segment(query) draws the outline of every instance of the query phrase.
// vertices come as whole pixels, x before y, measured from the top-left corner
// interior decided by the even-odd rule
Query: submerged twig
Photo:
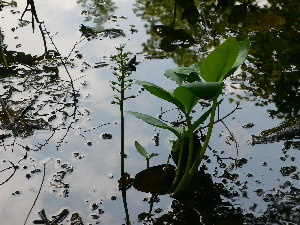
[[[0,173],[5,171],[9,169],[12,169],[13,167],[14,171],[4,182],[0,183],[0,185],[2,185],[9,181],[13,176],[15,174],[18,167],[19,166],[15,166],[11,161],[9,161],[12,166],[4,169],[0,171]]]
[[[28,213],[24,223],[24,225],[26,225],[28,219],[36,203],[39,196],[44,182],[45,176],[46,164],[42,165],[44,166],[43,169],[43,175],[41,184],[37,195],[29,212]]]
[[[224,122],[223,120],[221,121],[222,123],[230,134],[232,138],[235,143],[235,145],[237,152],[237,156],[238,158],[239,146],[239,145],[236,139],[233,134]]]

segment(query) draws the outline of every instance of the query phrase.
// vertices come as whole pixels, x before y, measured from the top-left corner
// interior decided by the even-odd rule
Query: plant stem
[[[174,195],[178,194],[180,192],[184,191],[186,187],[188,187],[195,174],[198,170],[198,168],[202,160],[209,142],[211,136],[214,123],[214,120],[217,103],[217,95],[214,99],[213,97],[213,103],[211,113],[210,121],[206,137],[202,147],[199,152],[193,164],[189,169],[188,171],[186,170],[184,175],[174,192]]]
[[[189,173],[190,174],[189,177],[192,178],[198,169],[199,166],[202,160],[209,142],[212,133],[214,122],[215,113],[217,105],[217,97],[216,97],[214,98],[213,99],[213,103],[211,113],[210,121],[206,137],[202,147],[198,155],[197,156],[195,161]]]
[[[150,166],[149,163],[150,159],[148,158],[146,158],[147,164],[147,170],[148,170]]]
[[[120,107],[121,125],[121,177],[122,181],[124,181],[125,173],[125,149],[125,143],[124,145],[125,140],[124,127],[125,126],[124,121],[124,95],[125,87],[124,89],[126,72],[124,69],[126,68],[126,66],[123,59],[123,52],[121,52],[121,61],[120,59],[121,67],[121,78],[120,101]]]
[[[181,180],[175,190],[174,193],[175,195],[178,191],[178,190],[182,189],[187,185],[185,181],[186,181],[189,176],[189,172],[193,164],[193,150],[194,152],[193,145],[193,131],[191,121],[191,119],[189,115],[186,115],[186,119],[188,128],[189,140],[189,152],[187,164],[185,169],[184,174]]]
[[[176,172],[174,180],[171,186],[167,192],[167,193],[171,193],[174,189],[175,188],[177,183],[178,183],[181,173],[182,162],[184,147],[184,141],[182,137],[181,138],[177,140],[180,141],[180,145],[179,156]]]

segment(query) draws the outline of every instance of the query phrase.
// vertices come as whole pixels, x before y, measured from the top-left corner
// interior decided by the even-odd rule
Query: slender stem
[[[126,188],[124,187],[122,187],[122,193],[123,203],[125,211],[126,221],[126,225],[130,225],[131,224],[130,221],[128,206],[127,202],[127,198],[126,193],[127,195]]]
[[[125,149],[125,143],[124,145],[125,140],[124,127],[125,126],[124,121],[124,87],[125,81],[124,83],[126,72],[125,70],[124,72],[125,64],[123,58],[123,52],[120,53],[122,54],[120,54],[122,58],[120,63],[122,64],[120,65],[122,69],[121,70],[121,82],[120,105],[121,126],[121,177],[122,181],[124,181],[125,173]]]
[[[150,166],[149,163],[150,159],[148,158],[146,158],[147,164],[147,170],[148,170]]]
[[[184,147],[184,142],[183,138],[181,138],[177,140],[180,142],[179,156],[176,172],[174,180],[170,188],[167,192],[167,193],[171,193],[174,189],[180,178],[181,172],[182,162]]]
[[[217,97],[213,98],[213,103],[211,113],[210,121],[206,137],[202,147],[189,173],[189,177],[192,178],[197,171],[200,164],[202,160],[209,142],[212,133],[214,122],[214,120],[217,103]]]
[[[120,104],[121,133],[121,180],[123,185],[125,185],[125,143],[124,145],[125,139],[125,134],[124,130],[125,125],[124,120],[124,104],[125,98],[124,94],[125,90],[125,85],[126,69],[126,65],[124,61],[122,47],[119,54],[120,60],[120,68],[121,72],[120,83],[121,81],[120,88]],[[122,195],[125,212],[126,220],[126,225],[130,225],[130,221],[126,194],[126,187],[122,186]]]
[[[186,185],[186,180],[189,176],[189,172],[193,164],[193,150],[194,152],[193,145],[193,131],[191,121],[191,119],[189,115],[186,115],[186,119],[188,127],[189,139],[189,151],[188,160],[183,177],[182,178],[175,190],[174,193],[174,194],[178,192],[178,190],[182,189],[184,185],[185,187]]]
[[[184,188],[188,186],[190,183],[195,174],[198,170],[198,168],[202,160],[209,142],[211,136],[214,123],[214,120],[217,103],[217,97],[216,97],[214,98],[213,99],[213,103],[211,113],[210,121],[206,137],[202,147],[199,152],[192,166],[189,170],[190,171],[185,171],[185,175],[184,176],[181,180],[174,192],[175,195],[179,193],[180,191],[184,191]]]
[[[188,116],[186,116],[187,120],[188,129],[189,137],[189,152],[187,165],[186,170],[188,170],[189,171],[192,166],[193,162],[193,150],[194,152],[193,145],[193,131],[191,122],[191,118]]]

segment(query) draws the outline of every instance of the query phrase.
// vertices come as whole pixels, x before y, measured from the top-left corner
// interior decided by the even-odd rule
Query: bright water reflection
[[[46,172],[41,193],[28,220],[28,225],[38,218],[38,212],[44,208],[48,217],[56,215],[67,207],[71,213],[78,212],[82,216],[84,224],[97,224],[97,220],[104,224],[123,224],[125,219],[122,197],[117,185],[120,174],[119,161],[119,115],[118,108],[110,104],[113,94],[108,82],[113,79],[112,72],[109,66],[94,68],[99,63],[111,63],[108,58],[117,52],[115,48],[125,42],[127,51],[137,54],[138,61],[137,72],[132,74],[135,79],[146,80],[171,89],[175,86],[162,75],[166,69],[175,67],[173,60],[179,64],[190,64],[189,59],[198,60],[199,56],[195,52],[201,51],[200,55],[206,54],[207,49],[200,45],[173,53],[166,54],[149,44],[142,46],[142,43],[155,40],[144,26],[147,21],[140,20],[132,11],[133,6],[130,1],[112,1],[116,11],[108,11],[104,17],[94,17],[86,22],[86,13],[81,12],[87,8],[82,8],[82,4],[90,4],[90,1],[76,2],[69,0],[62,3],[58,1],[35,1],[39,19],[43,21],[55,44],[63,56],[68,56],[76,42],[78,43],[70,57],[76,66],[69,69],[76,89],[80,92],[78,108],[76,112],[76,122],[70,126],[67,136],[59,143],[66,133],[66,129],[73,121],[71,117],[62,126],[59,118],[53,120],[52,126],[62,128],[53,133],[46,129],[38,129],[29,137],[23,139],[19,137],[5,139],[0,150],[1,170],[9,166],[9,160],[20,167],[10,181],[0,186],[0,196],[1,208],[0,212],[1,224],[23,224],[37,194],[43,178],[43,164],[46,163]],[[231,173],[238,173],[240,178],[227,182],[227,187],[237,191],[241,195],[234,198],[233,205],[258,215],[265,211],[267,204],[255,191],[264,188],[265,194],[275,192],[279,186],[288,181],[299,188],[299,179],[293,179],[289,176],[281,176],[279,171],[282,166],[297,165],[293,158],[299,156],[295,150],[291,149],[288,156],[282,153],[283,143],[279,142],[266,145],[250,145],[251,135],[256,134],[263,130],[277,126],[280,121],[270,119],[266,110],[277,109],[271,101],[268,106],[256,107],[254,103],[265,100],[259,97],[253,102],[245,102],[234,97],[234,101],[240,100],[242,110],[238,110],[225,121],[227,126],[239,145],[238,153],[230,133],[222,124],[217,124],[211,143],[212,149],[216,149],[222,158],[247,158],[249,162],[241,168],[233,169]],[[134,141],[138,140],[144,146],[152,152],[157,152],[161,155],[151,164],[160,164],[165,163],[171,146],[169,133],[157,130],[131,117],[126,114],[126,171],[133,176],[146,167],[146,163],[134,148]],[[30,24],[11,32],[11,28],[17,27],[18,21],[26,5],[24,1],[18,1],[18,8],[11,9],[21,13],[11,14],[10,8],[3,8],[0,26],[5,36],[4,40],[10,50],[23,52],[33,55],[42,55],[44,50],[43,43],[38,28],[33,35]],[[139,94],[138,98],[126,102],[126,109],[157,115],[162,111],[169,110],[171,106],[144,92],[139,93],[140,87],[135,86],[131,91],[132,94]],[[149,211],[149,204],[143,199],[150,196],[132,189],[127,191],[129,211],[132,221],[138,224],[138,214]],[[79,30],[81,24],[102,29],[118,28],[123,30],[127,37],[100,37],[90,40],[83,40],[82,34]],[[171,200],[168,196],[160,196],[160,202],[154,204],[154,217],[158,217],[170,210]],[[221,181],[224,170],[217,162],[211,151],[210,155],[212,163],[207,163],[208,171],[215,174],[214,180]],[[63,66],[59,66],[60,82],[65,86],[70,80]],[[230,112],[235,106],[231,104],[222,104],[220,114],[220,118]],[[148,54],[153,54],[152,49],[171,59],[148,59]],[[26,151],[26,146],[35,149],[49,138],[49,142],[38,151]],[[159,132],[160,144],[157,148],[151,139]],[[165,114],[167,118],[176,119],[178,113],[174,110]],[[10,175],[10,170],[0,174],[0,184]],[[212,48],[210,36],[203,36],[203,42]],[[102,133],[112,134],[112,140],[102,140]],[[242,128],[247,123],[256,124],[253,128]],[[41,102],[48,98],[47,93],[39,96]],[[49,113],[53,110],[52,106],[46,106],[44,111]],[[222,159],[229,166],[233,159]],[[231,94],[227,93],[224,102],[228,102]],[[10,77],[4,80],[15,82],[16,78]],[[31,20],[29,11],[24,19]],[[227,90],[234,93],[239,92],[233,88]],[[48,39],[49,49],[54,49]],[[241,197],[247,191],[248,198]],[[1,88],[1,96],[3,93],[4,81]],[[26,154],[27,158],[18,163]],[[135,6],[144,2],[138,1]],[[280,155],[286,159],[280,160]],[[298,167],[295,173],[299,175]],[[244,183],[248,188],[243,188]],[[285,191],[283,187],[278,189]]]

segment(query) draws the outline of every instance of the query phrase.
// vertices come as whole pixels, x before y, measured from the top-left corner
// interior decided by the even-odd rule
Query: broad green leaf
[[[209,100],[216,96],[221,91],[223,86],[222,82],[193,82],[195,83],[190,83],[182,85],[185,87],[196,96],[201,99]]]
[[[148,154],[144,147],[139,144],[139,142],[135,141],[135,146],[138,152],[147,159],[149,158]]]
[[[189,82],[200,81],[200,78],[198,72],[200,70],[197,70],[193,67],[175,67],[177,68],[172,68],[165,71],[164,76],[174,81],[179,85],[186,81]]]
[[[200,67],[200,73],[203,79],[208,82],[219,82],[223,80],[225,76],[232,68],[235,62],[238,55],[239,49],[239,43],[232,37],[230,37],[225,41],[208,55],[203,62]]]
[[[184,86],[178,86],[174,91],[174,97],[182,103],[185,107],[185,113],[188,114],[189,114],[192,108],[196,105],[199,98],[196,96],[191,92]]]
[[[225,79],[234,73],[239,66],[244,62],[248,54],[250,46],[250,42],[249,39],[245,39],[239,43],[239,52],[237,56],[236,60],[232,68],[224,77],[224,79]]]
[[[163,129],[167,129],[171,131],[178,137],[180,136],[179,132],[174,128],[155,118],[149,115],[144,114],[136,112],[129,111],[125,111],[128,113],[134,116],[139,119],[140,119],[149,124]]]
[[[137,84],[141,85],[148,91],[155,96],[165,100],[176,105],[180,110],[184,110],[184,106],[171,94],[167,91],[160,87],[152,83],[144,81],[136,81]]]

